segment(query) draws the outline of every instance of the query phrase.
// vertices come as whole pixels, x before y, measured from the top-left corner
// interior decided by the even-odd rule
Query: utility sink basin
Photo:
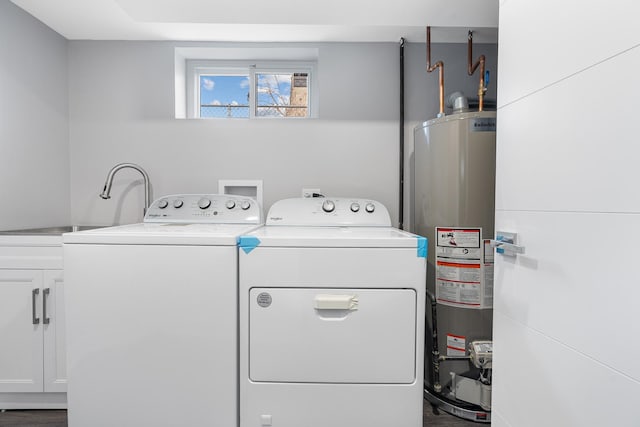
[[[70,225],[66,226],[62,226],[48,227],[27,229],[15,230],[0,231],[0,235],[61,235],[64,233],[88,230],[107,227],[109,227],[105,225]]]

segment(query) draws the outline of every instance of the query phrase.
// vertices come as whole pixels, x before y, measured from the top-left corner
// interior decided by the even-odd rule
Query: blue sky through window
[[[200,78],[200,100],[202,105],[248,105],[249,83],[249,76],[227,75],[202,75]]]

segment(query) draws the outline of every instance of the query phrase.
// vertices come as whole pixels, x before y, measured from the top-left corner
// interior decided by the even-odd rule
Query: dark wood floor
[[[5,427],[9,426],[24,427],[67,427],[67,419],[66,410],[8,410],[4,412],[0,412],[0,426]]]
[[[0,426],[5,427],[67,427],[67,418],[65,410],[8,410],[0,413]],[[430,404],[425,403],[424,408],[424,427],[471,427],[476,426],[480,427],[487,424],[479,424],[461,419],[439,410],[436,416]]]

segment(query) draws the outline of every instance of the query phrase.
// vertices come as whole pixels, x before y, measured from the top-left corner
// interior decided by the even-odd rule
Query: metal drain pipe
[[[437,61],[432,67],[431,62],[431,38],[430,33],[431,27],[427,25],[426,29],[426,33],[427,65],[427,72],[431,72],[438,68],[439,68],[439,112],[437,117],[441,117],[445,115],[444,112],[444,65],[443,61]]]
[[[478,91],[479,107],[479,112],[483,111],[484,94],[486,90],[485,85],[485,55],[480,55],[477,61],[472,65],[472,56],[473,32],[469,30],[468,35],[468,75],[472,76],[476,69],[480,66],[480,75]]]
[[[405,116],[404,83],[405,78],[404,65],[404,58],[405,38],[400,38],[400,65],[400,86],[399,90],[400,94],[399,103],[399,170],[399,221],[398,228],[402,230],[404,229],[404,175],[405,171],[404,150],[404,140],[405,136],[404,127]]]
[[[435,392],[439,393],[443,390],[440,381],[440,356],[438,348],[437,316],[437,303],[435,295],[427,290],[427,298],[430,302],[431,308],[432,326],[431,330],[432,338],[432,364],[433,374],[432,383]]]

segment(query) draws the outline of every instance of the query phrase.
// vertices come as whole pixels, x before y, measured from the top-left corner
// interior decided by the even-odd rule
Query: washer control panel
[[[385,206],[375,200],[354,198],[334,197],[321,198],[297,198],[281,200],[273,204],[267,216],[266,225],[297,226],[380,226],[387,227],[391,226],[390,216]]]
[[[259,224],[263,222],[262,210],[256,200],[243,196],[212,194],[181,194],[165,196],[155,200],[147,210],[144,220],[145,223],[220,223],[231,224],[236,223]]]

